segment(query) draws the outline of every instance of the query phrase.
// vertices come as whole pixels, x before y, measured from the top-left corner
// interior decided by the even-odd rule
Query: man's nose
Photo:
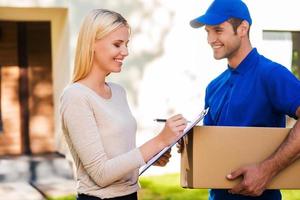
[[[210,45],[211,44],[215,42],[217,38],[215,34],[213,34],[209,33],[207,36],[207,41]]]

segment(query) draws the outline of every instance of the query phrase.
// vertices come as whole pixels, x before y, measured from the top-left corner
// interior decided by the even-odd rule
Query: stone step
[[[56,198],[60,197],[74,195],[75,197],[76,191],[76,183],[74,180],[60,179],[47,179],[49,180],[44,180],[39,182],[33,183],[33,185],[43,196],[47,197]]]
[[[0,183],[0,195],[1,199],[12,200],[45,200],[46,198],[33,187],[29,184],[26,182],[14,182],[10,183],[9,182],[5,183]]]
[[[57,180],[51,179],[53,180],[45,180],[38,183],[31,184],[26,182],[19,181],[15,182],[10,182],[0,183],[0,199],[17,200],[43,200],[56,198],[60,198],[73,195],[74,197],[76,193],[76,185],[75,181],[71,180],[61,179],[55,179]]]
[[[70,179],[71,181],[73,177],[73,173],[71,163],[63,157],[56,154],[49,154],[45,155],[25,156],[15,156],[5,157],[0,158],[0,183],[19,181],[30,182],[39,182],[45,180],[59,178]]]
[[[19,200],[44,200],[50,197],[53,198],[72,195],[76,195],[76,183],[73,179],[73,173],[71,163],[62,156],[54,153],[55,154],[51,154],[28,156],[6,156],[0,158],[0,199]]]

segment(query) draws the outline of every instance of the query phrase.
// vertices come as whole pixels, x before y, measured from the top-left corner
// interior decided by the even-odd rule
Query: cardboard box
[[[287,128],[267,128],[245,127],[230,127],[196,126],[184,139],[185,148],[181,156],[181,186],[188,188],[231,188],[241,180],[230,181],[226,179],[226,175],[232,171],[244,165],[256,163],[263,160],[274,152],[291,130]],[[273,179],[268,188],[271,189],[300,189],[300,159],[299,159],[284,170]]]

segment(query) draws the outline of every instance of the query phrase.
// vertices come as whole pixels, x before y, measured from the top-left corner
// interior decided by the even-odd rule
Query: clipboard
[[[163,149],[148,161],[144,167],[140,170],[139,175],[140,176],[151,166],[163,155],[169,150],[181,139],[186,135],[188,134],[190,130],[200,122],[205,117],[208,112],[209,108],[205,108],[198,116],[197,115],[193,121],[191,121],[184,130],[182,134],[177,140],[167,147],[166,147]]]

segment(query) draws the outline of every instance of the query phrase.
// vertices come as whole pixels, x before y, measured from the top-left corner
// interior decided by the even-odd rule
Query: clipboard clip
[[[202,111],[201,114],[203,116],[207,115],[208,111],[209,111],[209,107],[208,107]]]

